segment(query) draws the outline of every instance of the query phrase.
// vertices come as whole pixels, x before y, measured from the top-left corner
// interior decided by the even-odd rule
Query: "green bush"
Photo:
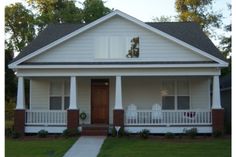
[[[117,136],[117,132],[114,126],[111,131],[111,135],[112,137],[116,137]]]
[[[175,138],[175,134],[170,132],[167,132],[165,135],[166,138],[171,139]]]
[[[118,132],[118,136],[123,137],[121,136],[125,136],[125,132],[124,127],[121,127]]]
[[[9,100],[5,102],[5,120],[12,121],[13,121],[14,115],[14,110],[16,105],[15,104],[14,100]]]
[[[80,131],[79,133],[78,129],[65,129],[62,134],[64,137],[70,137],[79,136],[80,135]]]
[[[12,138],[14,138],[15,139],[20,137],[22,135],[20,133],[14,130],[12,132]]]
[[[38,133],[38,137],[43,138],[47,137],[48,133],[48,131],[44,130],[40,130]]]
[[[214,131],[213,134],[214,137],[219,138],[217,137],[222,137],[223,136],[223,132],[221,131]]]
[[[5,136],[8,137],[12,137],[13,129],[11,128],[5,128]]]
[[[189,137],[193,139],[194,138],[196,137],[197,133],[197,128],[193,128],[191,129],[187,130],[189,129],[185,130],[185,134]]]
[[[149,135],[150,131],[147,129],[143,129],[143,130],[139,132],[140,137],[146,139],[150,136]]]

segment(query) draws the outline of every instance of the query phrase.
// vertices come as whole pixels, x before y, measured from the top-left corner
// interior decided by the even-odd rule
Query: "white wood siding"
[[[30,109],[35,110],[48,110],[49,108],[49,87],[50,85],[49,80],[41,79],[34,79],[30,80]]]
[[[85,121],[80,120],[80,124],[82,124],[84,122],[86,124],[90,124],[91,120],[91,100],[91,82],[90,78],[86,77],[80,77],[82,78],[77,78],[77,103],[79,110],[80,108],[80,113],[85,112],[87,115],[87,117]]]
[[[141,27],[131,22],[120,17],[113,17],[113,18],[103,23],[98,25],[90,30],[87,31],[47,51],[29,60],[29,62],[67,62],[90,61],[103,61],[100,59],[95,60],[95,52],[97,48],[96,43],[98,37],[137,37],[137,35],[140,39],[140,56],[137,60],[144,60],[167,61],[208,61],[209,59],[198,54],[163,37]],[[130,60],[125,58],[124,60]],[[115,49],[114,52],[117,53]]]
[[[191,79],[191,104],[193,109],[210,109],[211,105],[210,104],[210,78],[195,78]]]

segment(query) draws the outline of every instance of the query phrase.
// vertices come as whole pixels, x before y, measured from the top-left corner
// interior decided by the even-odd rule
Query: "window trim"
[[[172,95],[173,94],[169,95],[165,95],[168,96],[174,96],[174,109],[172,110],[181,110],[179,109],[178,108],[178,96],[189,96],[189,109],[187,110],[191,110],[192,109],[191,100],[191,83],[189,79],[174,79],[176,80],[172,79],[168,79],[168,81],[173,81],[174,83],[174,94]],[[188,89],[189,87],[188,95],[179,95],[178,92],[178,81],[187,81],[188,83]],[[163,97],[161,94],[161,104],[163,101]],[[161,86],[163,87],[164,80],[162,80],[162,82]],[[173,109],[168,109],[171,110]]]
[[[61,93],[62,94],[58,95],[51,94],[51,90],[53,81],[50,81],[49,86],[49,102],[48,109],[51,110],[50,107],[50,98],[53,97],[61,97],[61,104],[62,102],[61,106],[61,109],[58,110],[64,111],[67,110],[63,108],[65,108],[65,97],[69,97],[70,100],[70,90],[68,94],[64,94],[66,93],[65,91],[66,83],[70,81],[66,80],[58,80],[58,82],[62,85],[61,88]],[[69,84],[69,89],[70,87],[70,82]],[[51,111],[55,111],[57,110],[53,110]]]

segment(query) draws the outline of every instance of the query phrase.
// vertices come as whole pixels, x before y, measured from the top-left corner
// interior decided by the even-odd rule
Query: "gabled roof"
[[[23,59],[35,53],[40,50],[45,51],[45,50],[63,42],[63,37],[66,40],[104,21],[116,15],[123,17],[133,22],[143,26],[143,27],[163,36],[180,44],[186,47],[199,52],[200,53],[208,56],[212,56],[215,60],[219,60],[225,62],[225,58],[223,56],[215,46],[206,35],[202,32],[200,28],[197,24],[189,22],[165,22],[161,23],[153,22],[144,23],[120,11],[117,10],[89,24],[50,24],[44,31],[40,32],[38,36],[26,47],[23,50],[12,62],[13,63]],[[42,51],[38,52],[39,53]]]

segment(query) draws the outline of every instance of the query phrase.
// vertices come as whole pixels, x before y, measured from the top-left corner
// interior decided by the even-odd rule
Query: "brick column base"
[[[222,132],[223,134],[224,130],[224,109],[212,109],[212,122],[213,132],[218,131]]]
[[[23,109],[16,109],[14,112],[14,130],[22,135],[24,135],[25,131],[25,110]]]
[[[122,109],[114,109],[113,112],[113,125],[115,126],[119,126],[123,127],[124,125],[124,110]]]
[[[78,109],[74,109],[72,110],[68,109],[67,112],[67,128],[70,129],[77,129],[79,125],[79,111]]]

